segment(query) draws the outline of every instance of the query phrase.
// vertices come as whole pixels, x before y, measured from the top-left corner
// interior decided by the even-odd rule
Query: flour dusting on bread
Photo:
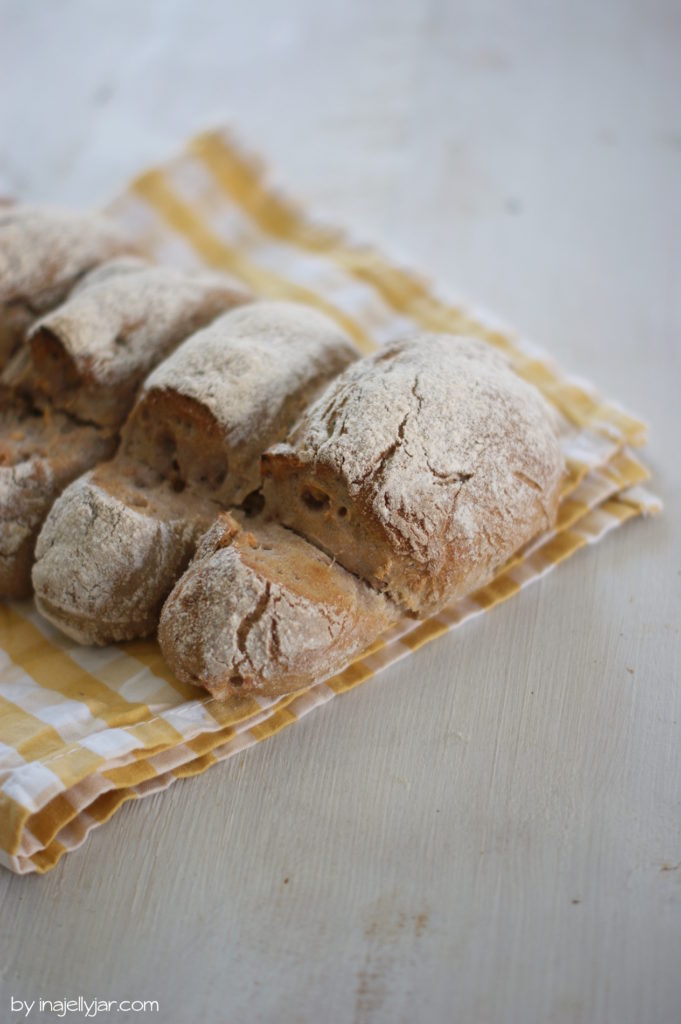
[[[554,519],[564,465],[551,412],[539,393],[512,371],[503,358],[475,339],[425,334],[388,344],[378,353],[348,368],[303,416],[287,441],[269,450],[263,458],[266,504],[272,516],[302,533],[413,613],[426,614],[485,581],[513,551]]]

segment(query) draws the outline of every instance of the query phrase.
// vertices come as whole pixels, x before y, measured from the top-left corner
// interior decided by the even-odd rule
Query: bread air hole
[[[328,494],[319,488],[312,485],[306,485],[301,492],[301,498],[304,504],[313,511],[320,511],[330,506],[330,498]]]
[[[175,493],[182,493],[187,485],[180,474],[180,468],[177,456],[171,459],[171,466],[172,474],[170,480],[170,486]]]
[[[247,516],[251,517],[261,512],[264,508],[265,500],[261,491],[255,490],[246,497],[242,503],[242,507]]]

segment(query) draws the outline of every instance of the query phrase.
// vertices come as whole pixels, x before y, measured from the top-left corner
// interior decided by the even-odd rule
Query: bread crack
[[[423,406],[424,398],[417,390],[420,383],[420,379],[419,374],[417,374],[412,385],[411,392],[413,396],[417,401],[417,406],[416,415],[418,416],[421,412]]]
[[[243,618],[238,628],[236,637],[238,650],[242,656],[239,662],[238,668],[241,672],[242,663],[247,662],[252,665],[252,661],[247,649],[247,642],[251,631],[263,616],[270,600],[271,584],[267,581],[263,592],[259,597],[254,608]]]
[[[361,476],[355,483],[361,485],[374,477],[378,477],[384,473],[390,460],[398,449],[404,442],[404,431],[410,414],[408,411],[402,419],[397,429],[397,436],[391,444],[378,454],[375,462],[366,473]]]
[[[438,483],[446,484],[449,483],[458,483],[463,484],[473,478],[474,473],[462,471],[446,472],[439,470],[432,465],[430,461],[426,458],[426,464],[429,470],[437,480]]]
[[[333,399],[324,416],[328,437],[331,438],[335,432],[336,424],[341,414],[344,410],[350,397],[349,391],[338,397]],[[344,418],[339,431],[339,436],[342,436],[347,430]]]
[[[269,637],[268,652],[274,663],[279,663],[281,656],[281,649],[276,610],[276,601],[275,604],[275,612],[271,617]]]
[[[514,470],[513,474],[515,478],[524,483],[531,488],[542,494],[543,490],[540,484],[532,478],[520,470]]]

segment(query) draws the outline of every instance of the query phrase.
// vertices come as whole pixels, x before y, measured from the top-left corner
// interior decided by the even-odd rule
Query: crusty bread
[[[268,445],[284,437],[301,412],[326,384],[358,356],[355,348],[331,319],[308,307],[288,302],[259,302],[228,313],[208,329],[194,335],[148,377],[123,433],[122,452],[140,462],[153,464],[165,475],[178,475],[185,482],[209,483],[224,505],[238,504],[260,484],[259,457]]]
[[[129,257],[117,259],[92,271],[76,286],[65,303],[36,322],[27,337],[31,357],[13,361],[22,364],[13,374],[11,364],[4,373],[6,383],[29,390],[35,398],[45,397],[53,407],[102,426],[120,427],[132,406],[136,390],[149,371],[187,337],[225,311],[251,300],[252,296],[230,279],[207,274],[189,274]]]
[[[167,599],[160,618],[159,639],[165,658],[178,677],[221,697],[247,692],[275,697],[329,677],[395,623],[402,613],[427,615],[486,581],[511,553],[554,519],[563,467],[552,415],[539,394],[511,371],[505,361],[475,340],[427,335],[387,345],[379,354],[351,365],[302,416],[286,443],[273,447],[263,456],[265,515],[290,525],[291,530],[261,516],[241,524],[222,514],[199,544],[196,556]]]
[[[446,335],[421,335],[386,345],[381,351],[349,367],[304,414],[286,443],[273,447],[263,456],[264,492],[268,514],[297,531],[414,615],[428,615],[487,581],[515,550],[554,521],[564,466],[551,412],[538,391],[518,377],[500,356],[476,340]]]
[[[225,513],[220,516],[198,545],[196,556],[164,605],[159,626],[159,641],[165,658],[179,679],[206,687],[213,695],[223,698],[244,693],[269,697],[291,692],[331,676],[400,617],[395,605],[290,530],[258,519],[237,518]]]
[[[43,313],[59,303],[82,274],[102,262],[131,249],[117,226],[98,214],[69,212],[57,208],[17,205],[0,208],[0,369],[4,365],[32,322]]]
[[[259,483],[258,459],[267,445],[284,436],[304,405],[358,354],[332,321],[308,308],[289,303],[265,302],[233,310],[190,338],[148,377],[126,424],[116,458],[70,486],[52,508],[38,541],[33,576],[37,606],[53,623],[83,642],[101,643],[148,634],[154,630],[162,602],[191,558],[197,539],[223,507],[244,501]]]
[[[173,484],[147,467],[121,459],[106,462],[73,482],[55,501],[38,538],[33,576],[37,608],[66,634],[82,643],[104,644],[154,633],[167,591],[192,556],[199,537],[208,528],[220,506],[189,488],[180,493],[173,489]]]
[[[65,414],[36,409],[17,395],[3,391],[0,407],[0,596],[18,599],[29,596],[31,591],[30,576],[36,535],[50,506],[62,489],[87,466],[109,457],[115,449],[117,438],[112,432],[99,429],[89,424],[78,423]]]
[[[38,531],[55,498],[68,483],[115,451],[118,430],[128,413],[142,376],[195,328],[206,323],[225,310],[251,298],[228,280],[209,275],[188,275],[129,257],[112,260],[85,275],[62,306],[39,321],[4,369],[1,380],[4,393],[17,399],[8,401],[0,427],[5,462],[0,469],[0,548],[3,554],[0,575],[0,598],[18,598],[30,593],[30,574],[33,548]],[[21,444],[14,443],[15,435],[21,435]]]

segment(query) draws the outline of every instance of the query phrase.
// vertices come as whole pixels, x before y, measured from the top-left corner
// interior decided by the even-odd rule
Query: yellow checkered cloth
[[[538,538],[484,588],[424,623],[406,619],[342,673],[295,695],[272,700],[239,697],[223,703],[175,680],[151,639],[102,649],[82,648],[56,633],[27,602],[0,607],[0,863],[17,873],[45,872],[84,840],[90,830],[108,820],[123,802],[163,789],[178,778],[193,775],[267,737],[429,641],[513,595],[578,550],[634,516],[658,511],[659,501],[640,486],[649,473],[629,448],[645,442],[645,426],[612,402],[606,401],[587,383],[567,376],[540,350],[479,312],[450,301],[440,290],[371,247],[353,242],[343,231],[318,224],[280,194],[259,162],[243,154],[226,132],[217,131],[195,138],[177,159],[136,179],[109,210],[156,260],[189,268],[210,266],[235,274],[261,296],[296,299],[320,308],[340,322],[365,352],[413,328],[472,333],[506,354],[519,374],[536,384],[560,412],[563,448],[569,468],[556,529]]]

